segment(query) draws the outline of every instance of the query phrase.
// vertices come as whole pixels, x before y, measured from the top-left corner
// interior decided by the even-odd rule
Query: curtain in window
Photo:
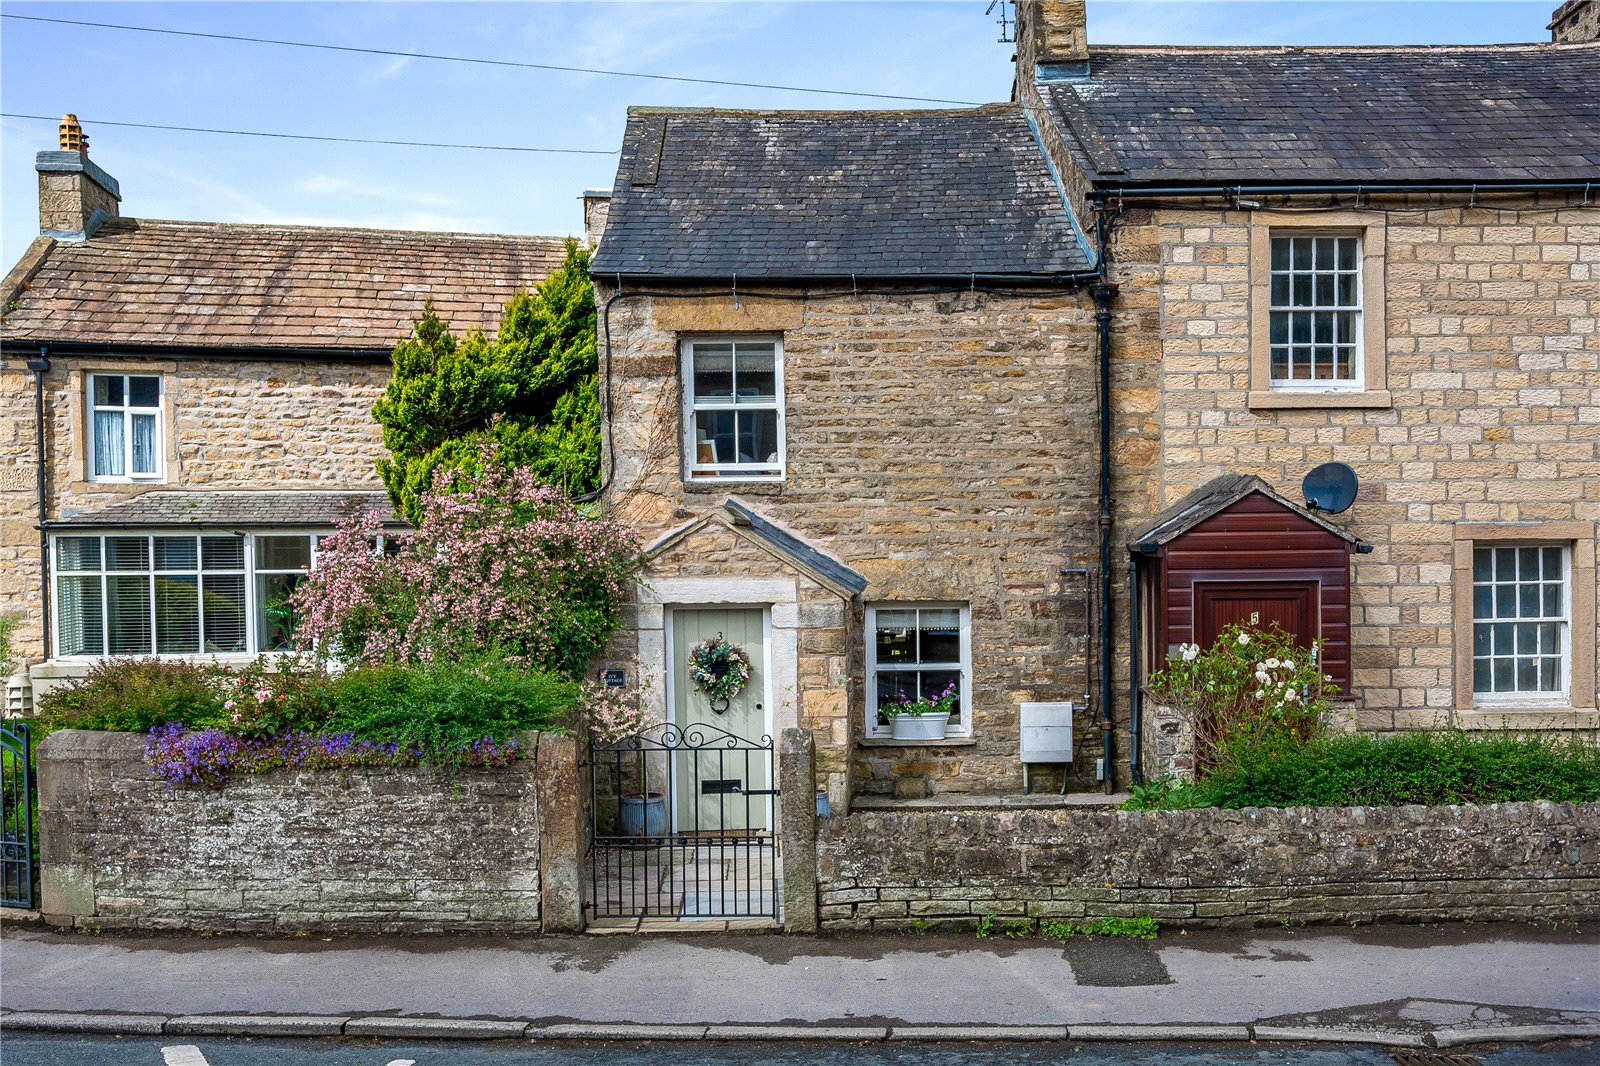
[[[93,427],[94,433],[94,475],[99,476],[124,476],[123,412],[119,411],[97,411],[94,415]]]
[[[143,414],[133,414],[131,418],[132,422],[132,473],[136,475],[157,473],[156,420],[155,415]]]

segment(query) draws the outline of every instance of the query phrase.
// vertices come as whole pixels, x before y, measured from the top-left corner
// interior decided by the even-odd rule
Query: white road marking
[[[415,1066],[415,1060],[407,1059],[398,1059],[392,1060],[385,1066]]]
[[[198,1046],[192,1045],[163,1046],[162,1051],[166,1066],[211,1066]]]

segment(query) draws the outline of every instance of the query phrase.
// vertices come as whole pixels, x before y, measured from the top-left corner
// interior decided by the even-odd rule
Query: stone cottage
[[[634,109],[594,271],[603,311],[611,438],[606,503],[654,540],[633,622],[614,659],[636,653],[660,715],[681,724],[708,714],[682,679],[688,646],[736,630],[760,677],[728,722],[747,735],[799,723],[817,734],[820,781],[836,806],[864,796],[1015,792],[1023,782],[1024,716],[1072,704],[1066,784],[1081,790],[1156,768],[1139,683],[1178,643],[1207,640],[1230,621],[1276,622],[1323,647],[1350,725],[1380,731],[1437,726],[1590,729],[1596,727],[1595,531],[1600,509],[1600,105],[1600,53],[1582,3],[1562,6],[1551,44],[1409,48],[1113,48],[1088,43],[1082,2],[1027,0],[1019,5],[1014,101],[957,112],[833,113]],[[943,740],[910,744],[885,737],[882,701],[958,682],[960,708]]]
[[[1597,724],[1595,538],[1600,502],[1600,101],[1600,45],[1580,3],[1557,11],[1553,44],[1363,48],[1101,48],[1086,41],[1081,2],[1021,5],[1017,97],[1050,131],[1044,139],[1079,218],[1106,235],[1108,281],[1115,286],[1111,394],[1116,538],[1128,572],[1117,591],[1114,671],[1135,682],[1183,641],[1207,642],[1230,620],[1275,619],[1304,638],[1322,639],[1353,725],[1379,731],[1435,727],[1592,730]],[[1306,475],[1328,463],[1312,483],[1342,476],[1354,500],[1342,513],[1307,513]],[[1118,694],[1138,765],[1141,699],[1133,686]]]
[[[4,279],[0,353],[0,601],[24,617],[17,645],[36,691],[106,655],[199,657],[245,662],[287,640],[278,603],[314,562],[318,538],[349,508],[390,510],[373,465],[383,445],[370,411],[389,378],[389,355],[428,299],[458,333],[478,325],[491,332],[508,297],[551,274],[565,255],[562,239],[144,220],[122,216],[118,183],[91,160],[77,120],[67,117],[59,150],[38,153],[41,235]],[[26,697],[24,678],[15,680],[9,698],[20,708]]]
[[[708,721],[748,739],[803,725],[817,736],[820,782],[840,808],[857,792],[899,796],[1021,788],[1019,705],[1045,702],[1079,715],[1070,769],[1080,789],[1094,784],[1093,732],[1086,705],[1087,565],[1095,545],[1096,480],[1091,257],[1022,108],[1007,104],[960,111],[792,112],[633,109],[593,271],[601,310],[610,435],[605,505],[643,532],[649,556],[630,628],[613,649],[618,666],[637,654],[660,715],[680,724]],[[721,716],[684,680],[690,648],[721,633],[753,658],[753,681]],[[943,739],[896,742],[877,708],[900,695],[930,695],[957,686],[956,709]],[[1058,788],[1064,760],[1041,768],[1039,781]]]

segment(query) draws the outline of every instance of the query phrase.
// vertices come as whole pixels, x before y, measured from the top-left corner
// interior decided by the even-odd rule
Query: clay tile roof
[[[1600,181],[1600,48],[1600,44],[1334,48],[1105,48],[1092,51],[1088,79],[1043,83],[1044,94],[1064,125],[1076,133],[1092,168],[1109,184],[1208,182]],[[1109,145],[1111,153],[1095,152],[1097,140]]]
[[[1007,104],[957,110],[824,112],[631,109],[604,239],[592,263],[592,273],[689,278],[891,277],[993,275],[1053,275],[1088,269],[1088,260],[1032,131],[1018,106]]]
[[[385,491],[201,491],[152,490],[103,507],[68,514],[47,524],[53,529],[207,527],[229,530],[288,527],[331,528],[341,519],[358,512],[376,513],[385,526],[402,529],[407,524],[395,515]]]
[[[562,238],[158,221],[123,218],[110,221],[87,242],[55,244],[0,328],[4,342],[73,342],[152,345],[388,350],[407,335],[428,297],[458,336],[474,326],[493,334],[506,299],[550,275],[566,254]]]

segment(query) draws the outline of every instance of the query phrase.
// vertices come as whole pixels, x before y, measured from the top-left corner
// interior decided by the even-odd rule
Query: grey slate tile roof
[[[822,551],[804,539],[750,508],[735,497],[730,496],[724,500],[723,507],[734,519],[736,524],[743,526],[773,549],[793,560],[800,566],[847,596],[859,595],[868,585],[868,579],[842,561]]]
[[[1358,538],[1318,513],[1279,494],[1259,476],[1245,474],[1225,474],[1217,477],[1196,488],[1140,527],[1130,540],[1130,547],[1142,553],[1149,553],[1187,532],[1252,493],[1260,493],[1294,513],[1355,545],[1363,544]]]
[[[283,527],[330,527],[355,512],[375,512],[387,528],[404,528],[407,524],[394,513],[386,493],[377,491],[210,491],[152,490],[101,508],[72,513],[47,523],[52,529],[204,527],[235,530]]]
[[[87,242],[56,242],[28,286],[0,320],[0,338],[7,342],[68,342],[215,347],[242,347],[388,350],[406,337],[428,298],[458,337],[476,326],[493,335],[506,301],[519,290],[535,286],[560,266],[566,253],[563,238],[118,219],[111,220]]]
[[[1600,181],[1600,44],[1358,48],[1107,48],[1092,50],[1088,80],[1046,82],[1043,91],[1066,129],[1074,128],[1102,184],[1297,181]],[[1110,147],[1110,155],[1093,150],[1097,138]]]
[[[688,278],[889,278],[941,275],[1051,275],[1086,270],[1089,264],[1032,131],[1018,106],[1006,104],[959,110],[868,112],[747,111],[631,109],[604,239],[590,267],[596,273]]]

